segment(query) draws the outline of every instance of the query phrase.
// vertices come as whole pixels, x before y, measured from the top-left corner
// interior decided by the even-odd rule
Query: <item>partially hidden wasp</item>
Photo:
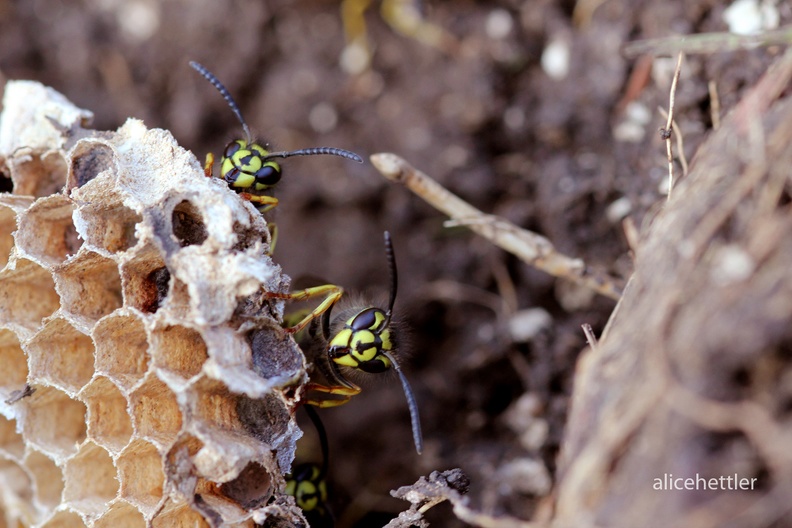
[[[278,199],[262,193],[271,189],[281,180],[282,175],[281,166],[273,159],[297,156],[324,155],[338,156],[361,163],[363,159],[353,152],[333,147],[317,147],[288,151],[270,152],[266,147],[254,141],[249,127],[244,119],[238,106],[224,85],[207,68],[192,60],[190,65],[216,88],[226,101],[241,124],[246,138],[232,141],[225,147],[220,162],[220,177],[224,179],[232,189],[239,193],[243,198],[256,204],[261,213],[278,206]],[[214,155],[208,152],[203,172],[209,177],[213,176]]]
[[[332,308],[343,296],[343,288],[330,284],[313,287],[288,293],[268,292],[267,296],[272,298],[299,301],[321,296],[325,296],[323,301],[295,324],[284,329],[291,335],[303,331],[297,338],[298,344],[309,359],[313,360],[314,368],[313,379],[319,373],[327,382],[310,381],[307,385],[308,393],[304,403],[322,408],[341,406],[361,392],[361,388],[344,375],[358,372],[376,374],[393,369],[399,377],[408,404],[415,447],[419,455],[422,451],[422,433],[417,405],[409,383],[396,358],[399,354],[397,333],[391,323],[398,283],[395,255],[390,234],[386,231],[384,235],[385,249],[390,275],[390,290],[387,311],[375,306],[350,306],[331,319]]]
[[[297,506],[301,508],[310,526],[317,528],[332,528],[336,522],[328,505],[328,492],[326,479],[329,457],[329,450],[326,432],[319,416],[312,407],[307,406],[305,409],[316,429],[320,444],[322,456],[321,465],[313,462],[308,462],[297,465],[286,478],[286,484],[285,493],[294,497]]]

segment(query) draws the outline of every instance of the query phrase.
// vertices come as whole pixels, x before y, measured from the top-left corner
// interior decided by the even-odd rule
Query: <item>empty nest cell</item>
[[[18,329],[18,333],[23,333],[20,337],[25,338],[37,330],[41,325],[42,319],[54,313],[59,308],[59,298],[50,272],[30,260],[24,259],[17,259],[15,269],[4,269],[0,274],[0,323]]]
[[[191,245],[199,245],[203,243],[208,236],[205,223],[201,214],[197,207],[186,199],[175,206],[172,215],[172,225],[173,235],[180,245],[184,247]]]
[[[35,152],[28,148],[20,148],[8,161],[13,183],[13,194],[40,197],[51,196],[65,187],[67,173],[67,163],[60,151]]]
[[[17,462],[10,460],[6,460],[0,459],[0,489],[3,493],[5,502],[21,506],[25,510],[22,517],[34,518],[35,513],[32,507],[32,484],[29,476]],[[15,522],[12,526],[16,526]]]
[[[135,246],[137,242],[136,226],[142,221],[142,217],[133,210],[117,202],[111,207],[84,207],[81,211],[83,217],[90,226],[86,233],[86,241],[97,247],[102,248],[113,254],[126,251]]]
[[[62,500],[75,510],[88,515],[100,515],[108,508],[107,503],[117,495],[119,486],[116,469],[110,456],[107,451],[92,442],[88,442],[82,446],[78,453],[67,461],[64,467],[65,486]]]
[[[96,347],[95,367],[97,372],[108,377],[124,390],[129,390],[143,378],[149,368],[148,339],[142,320],[133,315],[115,315],[102,319],[96,326],[92,334]]]
[[[23,438],[16,430],[16,420],[8,419],[0,414],[0,454],[0,458],[7,457],[5,458],[21,459],[24,453],[25,444]]]
[[[69,176],[68,179],[68,191],[70,192],[75,188],[81,187],[94,179],[101,173],[109,170],[113,170],[115,166],[113,149],[109,146],[99,142],[90,141],[86,140],[79,143],[72,152]]]
[[[120,527],[127,528],[146,528],[146,523],[144,517],[134,506],[120,502],[116,502],[111,506],[109,510],[96,520],[93,525],[93,528],[116,528]]]
[[[91,339],[62,318],[56,318],[48,321],[44,328],[31,339],[26,347],[29,357],[32,380],[44,380],[66,391],[77,393],[92,378],[94,370],[94,348]]]
[[[115,262],[96,253],[88,251],[79,253],[75,259],[67,263],[57,271],[58,284],[57,289],[60,294],[64,310],[75,317],[82,324],[89,328],[93,326],[100,318],[111,313],[122,306],[122,292],[120,276]]]
[[[152,355],[155,366],[186,379],[190,378],[200,373],[203,365],[208,357],[207,346],[200,333],[195,330],[182,326],[172,325],[152,332]]]
[[[26,382],[28,374],[28,369],[27,360],[16,335],[9,330],[0,329],[0,365],[2,365],[3,374],[0,378],[0,399],[4,400],[10,397],[12,392],[23,388]]]
[[[88,425],[87,434],[89,439],[107,449],[114,455],[119,453],[129,443],[132,433],[132,425],[130,416],[127,410],[127,400],[118,388],[108,378],[101,376],[93,380],[80,394],[81,399],[86,403],[88,411]]]
[[[86,439],[86,407],[82,402],[72,399],[64,392],[53,387],[38,387],[36,392],[29,397],[19,401],[15,405],[22,407],[22,429],[25,440],[47,455],[58,459],[75,453],[78,445]]]
[[[18,247],[32,257],[49,266],[60,264],[70,255],[76,254],[82,243],[78,237],[76,229],[72,221],[73,203],[62,195],[58,194],[36,201],[30,209],[21,216],[19,230],[16,236],[16,240]]]
[[[14,246],[14,239],[12,234],[16,229],[16,215],[13,209],[0,204],[0,270],[8,263],[10,251]]]
[[[151,524],[152,528],[190,527],[193,528],[208,528],[210,526],[201,514],[194,510],[187,504],[179,504],[169,503],[168,506],[153,519]]]
[[[133,505],[147,517],[151,517],[158,508],[163,496],[163,487],[165,478],[162,457],[154,445],[143,440],[135,440],[125,448],[117,460],[117,464],[121,486],[121,497]]]
[[[66,511],[60,511],[46,522],[41,525],[41,528],[84,528],[85,526],[80,516],[74,512]]]
[[[133,411],[134,429],[137,435],[150,441],[161,448],[166,448],[174,441],[182,426],[182,415],[174,393],[154,374],[149,374],[142,384],[130,394],[130,400]]]
[[[121,273],[124,299],[127,306],[136,308],[144,313],[156,313],[164,304],[169,292],[171,280],[170,273],[158,251],[149,246],[129,261],[122,264]]]
[[[38,504],[45,510],[54,510],[60,503],[62,494],[64,487],[64,477],[62,472],[52,459],[35,449],[31,449],[25,458],[24,465],[29,471],[33,475],[35,496]]]

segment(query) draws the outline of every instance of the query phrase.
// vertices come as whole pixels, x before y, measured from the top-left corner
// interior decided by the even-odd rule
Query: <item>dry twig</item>
[[[389,180],[403,184],[434,207],[450,216],[452,221],[445,225],[463,225],[531,265],[554,276],[573,281],[607,297],[618,300],[623,288],[623,281],[587,267],[581,259],[572,258],[557,251],[549,240],[538,234],[521,228],[502,218],[484,213],[450,192],[424,173],[411,166],[407,161],[392,153],[381,153],[370,156],[375,167]]]
[[[666,142],[667,157],[669,174],[667,200],[671,199],[674,182],[673,159],[673,155],[671,139],[672,131],[677,132],[677,138],[681,137],[675,127],[673,118],[676,89],[681,69],[681,65],[684,56],[683,52],[679,54],[670,90],[669,101],[669,109],[667,115],[667,122],[666,127],[660,129],[661,136]]]
[[[623,47],[622,52],[626,57],[631,58],[646,54],[657,56],[671,56],[676,53],[695,54],[707,54],[744,49],[751,49],[776,45],[787,45],[792,43],[792,26],[786,26],[775,30],[753,35],[738,35],[726,32],[709,33],[681,36],[676,35],[662,38],[641,40],[628,43]]]

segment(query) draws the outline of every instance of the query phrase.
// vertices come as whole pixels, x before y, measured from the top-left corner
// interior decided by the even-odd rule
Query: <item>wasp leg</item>
[[[269,222],[267,226],[270,233],[270,240],[269,247],[265,254],[268,256],[272,256],[274,252],[278,238],[278,230],[277,225],[273,222]]]
[[[205,175],[210,178],[213,177],[213,167],[215,159],[213,153],[207,153],[205,158],[204,171]]]
[[[259,205],[257,205],[257,209],[262,213],[266,212],[277,206],[279,202],[277,198],[271,196],[261,195],[255,195],[243,192],[238,195],[243,199]]]
[[[356,386],[329,386],[316,383],[309,383],[305,386],[307,390],[326,394],[331,394],[339,398],[323,398],[319,396],[309,397],[304,400],[306,404],[315,406],[321,408],[327,408],[336,407],[345,404],[354,396],[361,392],[361,388]]]
[[[297,333],[308,325],[313,319],[322,315],[336,303],[340,299],[343,294],[343,288],[331,284],[303,289],[289,293],[267,292],[267,296],[271,298],[298,301],[302,301],[321,296],[326,296],[324,300],[298,323],[284,329],[287,333],[292,334]]]

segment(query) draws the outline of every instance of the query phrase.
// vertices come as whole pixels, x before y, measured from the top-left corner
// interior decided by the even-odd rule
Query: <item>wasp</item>
[[[226,101],[242,126],[245,138],[232,141],[225,146],[220,162],[220,175],[229,185],[245,199],[254,203],[262,213],[278,206],[277,198],[262,193],[275,187],[282,178],[282,171],[279,163],[274,159],[298,156],[321,155],[330,155],[342,157],[360,163],[364,162],[360,156],[350,151],[332,147],[317,147],[288,151],[270,152],[267,147],[254,141],[249,127],[244,119],[238,106],[226,88],[213,73],[197,62],[191,61],[189,65],[199,73],[216,88]],[[213,177],[214,154],[207,153],[204,170],[208,177]]]
[[[318,373],[324,378],[323,382],[312,381],[307,384],[307,396],[304,403],[322,408],[341,406],[361,392],[361,388],[346,377],[355,373],[377,374],[392,370],[398,375],[408,404],[415,447],[418,453],[422,453],[422,434],[417,404],[409,383],[399,364],[398,333],[392,319],[398,284],[395,255],[390,234],[387,230],[384,234],[385,251],[390,277],[390,289],[387,310],[373,305],[350,306],[331,319],[332,309],[343,296],[343,288],[330,284],[313,287],[288,293],[268,292],[267,296],[277,299],[301,301],[316,297],[324,296],[324,301],[293,325],[285,328],[286,333],[297,334],[297,341],[306,356],[313,361],[312,378],[316,379]]]
[[[326,478],[329,458],[328,442],[326,432],[319,416],[312,407],[304,407],[315,428],[319,438],[322,456],[321,464],[310,462],[297,465],[289,476],[287,474],[285,493],[294,497],[297,506],[301,508],[310,525],[314,527],[333,527],[335,523],[333,515],[328,506],[328,494]]]

